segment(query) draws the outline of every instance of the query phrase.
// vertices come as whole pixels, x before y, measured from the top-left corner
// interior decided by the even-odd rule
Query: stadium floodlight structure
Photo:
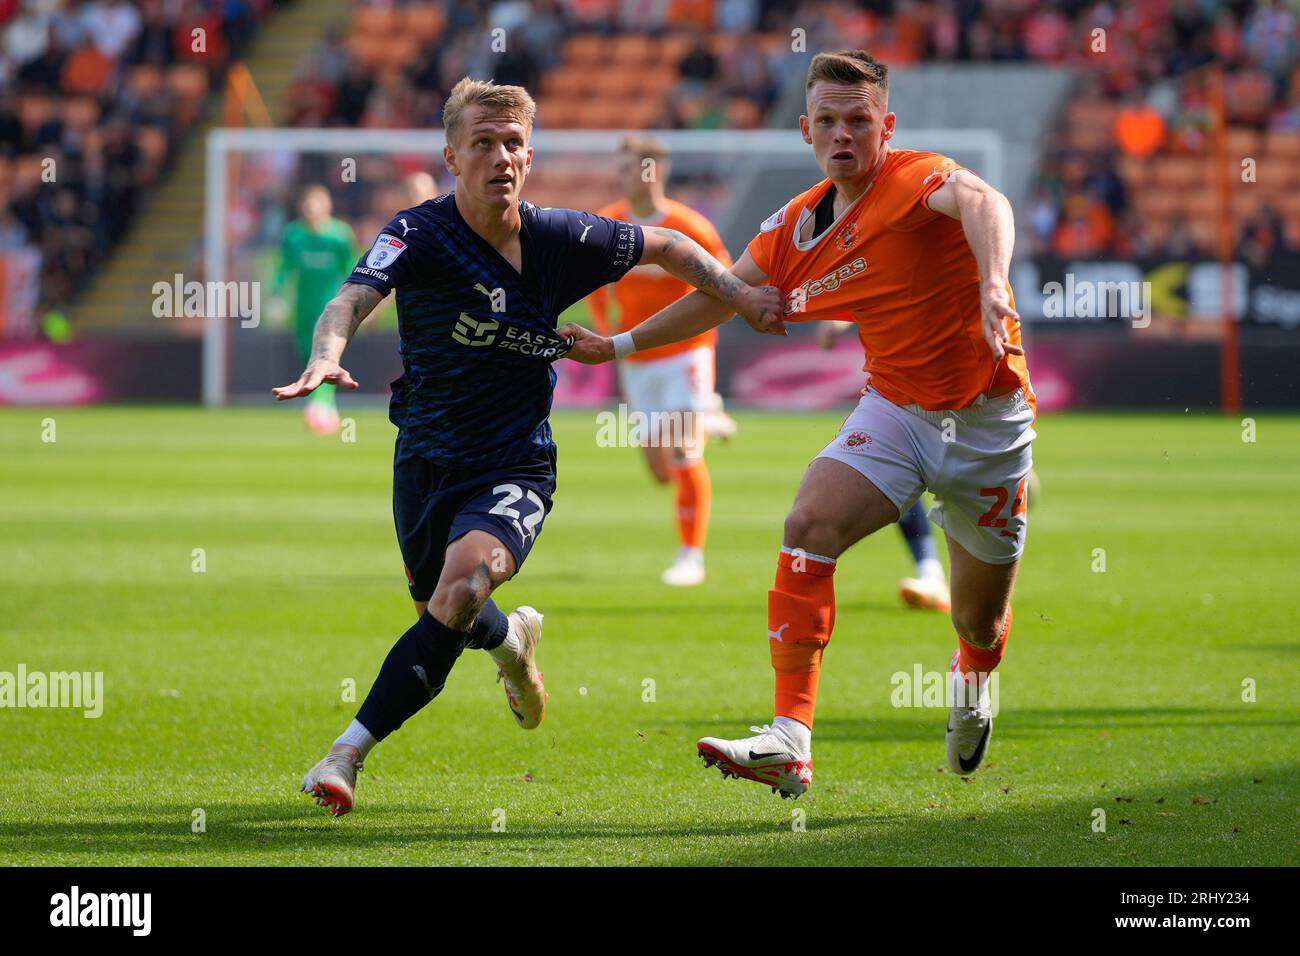
[[[795,129],[729,130],[537,130],[533,133],[534,167],[523,196],[544,206],[562,205],[592,209],[618,199],[612,172],[622,139],[630,134],[657,138],[671,153],[670,196],[689,190],[688,202],[704,207],[732,251],[739,250],[780,203],[822,179],[809,148]],[[286,198],[313,179],[301,173],[307,159],[317,171],[331,169],[329,185],[337,196],[347,189],[352,197],[397,185],[393,176],[367,176],[360,170],[364,160],[424,162],[429,170],[441,171],[444,130],[261,128],[222,127],[209,132],[206,146],[204,249],[205,279],[209,284],[260,281],[275,253],[269,232],[250,236],[231,224],[275,212],[279,222],[296,215]],[[208,314],[204,326],[202,389],[204,405],[219,406],[238,399],[264,395],[268,383],[255,375],[234,375],[240,359],[257,355],[261,325]],[[979,129],[901,129],[892,141],[895,146],[948,154],[1000,189],[1004,184],[1004,141],[999,131]],[[354,222],[361,244],[373,240],[370,226]],[[376,227],[408,202],[398,201],[384,212]],[[255,169],[255,184],[246,174]]]

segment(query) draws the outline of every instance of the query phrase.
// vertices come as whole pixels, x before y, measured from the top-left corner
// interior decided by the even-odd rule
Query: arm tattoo
[[[370,287],[355,283],[347,283],[337,295],[326,306],[317,322],[314,332],[311,361],[321,360],[337,362],[346,346],[361,324],[381,299],[378,292]]]
[[[712,297],[728,301],[734,298],[746,285],[742,282],[707,253],[698,243],[676,230],[659,227],[650,227],[646,230],[665,240],[659,255],[670,264],[669,271]]]

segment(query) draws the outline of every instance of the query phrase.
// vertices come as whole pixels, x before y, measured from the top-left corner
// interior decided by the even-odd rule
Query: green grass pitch
[[[715,504],[705,587],[677,592],[657,582],[675,547],[668,490],[652,486],[635,450],[598,448],[592,412],[556,415],[561,470],[555,508],[524,572],[497,594],[503,607],[532,603],[548,615],[540,656],[551,698],[545,723],[529,734],[515,728],[486,654],[466,652],[441,697],[375,751],[361,777],[357,811],[334,821],[295,789],[356,708],[342,697],[349,679],[363,698],[384,655],[412,618],[390,520],[391,428],[380,409],[355,410],[355,443],[309,436],[294,409],[119,409],[0,411],[0,671],[103,671],[106,701],[99,720],[65,709],[0,709],[0,864],[1295,864],[1299,858],[1300,710],[1295,476],[1300,470],[1300,419],[1259,415],[1255,442],[1244,442],[1239,418],[1205,414],[1042,417],[1035,457],[1044,492],[1034,504],[990,758],[969,783],[944,770],[944,709],[893,707],[893,673],[945,669],[955,640],[944,616],[902,609],[894,593],[909,564],[901,538],[891,529],[849,551],[837,572],[838,618],[822,681],[815,740],[816,785],[797,803],[702,768],[692,745],[701,734],[740,735],[772,715],[765,609],[783,518],[803,469],[842,417],[741,414],[738,440],[710,448]]]

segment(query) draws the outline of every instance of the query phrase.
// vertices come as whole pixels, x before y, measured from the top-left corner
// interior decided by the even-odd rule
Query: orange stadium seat
[[[1227,133],[1227,146],[1230,154],[1239,157],[1259,157],[1263,139],[1259,132],[1249,127],[1233,127]]]
[[[1155,163],[1154,181],[1161,186],[1176,189],[1187,188],[1202,182],[1207,178],[1208,166],[1206,159],[1197,157],[1169,156],[1158,159]]]
[[[675,68],[680,61],[694,45],[695,39],[691,34],[676,32],[665,36],[659,41],[660,62],[665,62]]]
[[[608,72],[603,78],[600,86],[602,98],[611,99],[629,99],[643,97],[646,93],[643,75],[640,71],[617,69]]]
[[[733,33],[713,33],[708,36],[708,47],[718,58],[725,58],[733,55],[740,47],[743,38]],[[744,42],[748,44],[748,37],[744,37]]]
[[[1272,159],[1285,159],[1293,161],[1300,160],[1300,131],[1272,130],[1266,136],[1267,155]]]
[[[657,99],[645,99],[631,102],[626,106],[626,127],[633,129],[649,129],[660,125],[660,119],[663,113],[663,103]]]
[[[611,59],[621,69],[634,69],[650,62],[655,58],[656,50],[655,44],[647,35],[638,33],[628,33],[616,37],[611,44]]]
[[[1134,196],[1134,204],[1141,215],[1159,218],[1167,218],[1173,215],[1181,206],[1180,194],[1174,190],[1154,188]]]
[[[548,97],[577,99],[582,97],[589,86],[592,75],[587,67],[569,65],[552,70],[542,80],[542,93]]]
[[[677,84],[679,77],[678,69],[672,65],[665,65],[646,70],[639,77],[642,86],[647,93],[660,97]]]
[[[1141,189],[1151,182],[1153,177],[1154,162],[1125,155],[1120,155],[1116,162],[1117,172],[1127,185],[1133,188]]]
[[[622,113],[621,105],[600,100],[595,100],[583,104],[582,110],[577,114],[575,124],[576,128],[589,129],[605,129],[619,126]]]
[[[1215,220],[1219,211],[1219,201],[1215,191],[1209,190],[1193,190],[1177,194],[1183,209],[1190,218],[1201,218],[1209,220]]]
[[[572,64],[601,64],[607,60],[608,41],[598,34],[584,33],[572,36],[566,45],[565,54],[565,60]]]
[[[1257,191],[1249,189],[1242,189],[1233,191],[1230,203],[1231,212],[1235,222],[1239,223],[1248,219],[1259,211],[1264,202],[1264,197]]]
[[[538,116],[540,123],[544,128],[553,129],[573,128],[579,125],[582,106],[580,104],[568,99],[550,98],[543,101],[538,107]]]

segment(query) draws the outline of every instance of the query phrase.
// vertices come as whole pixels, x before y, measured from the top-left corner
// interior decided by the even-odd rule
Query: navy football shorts
[[[447,545],[471,530],[483,530],[499,539],[513,555],[517,572],[526,559],[551,508],[556,481],[556,456],[554,447],[507,466],[450,467],[438,465],[405,448],[399,432],[394,457],[393,511],[397,534],[412,599],[427,602],[433,594],[443,566]]]

